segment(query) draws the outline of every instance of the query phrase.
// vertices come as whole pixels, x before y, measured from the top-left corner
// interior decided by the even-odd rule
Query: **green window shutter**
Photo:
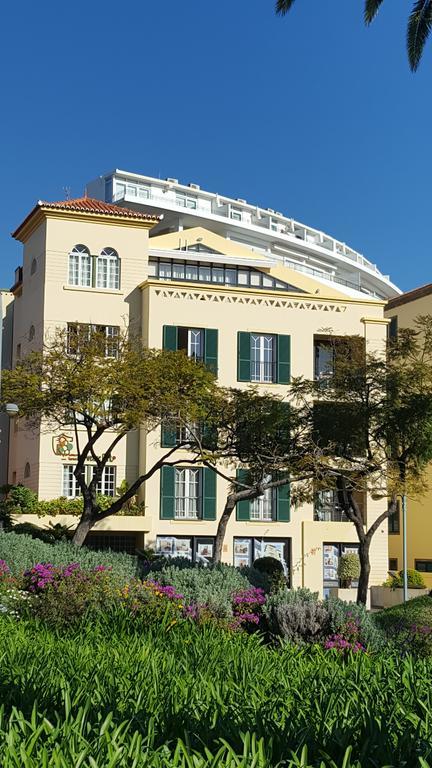
[[[163,326],[163,349],[168,350],[176,351],[178,348],[178,330],[177,326]]]
[[[167,420],[162,424],[161,431],[161,447],[174,447],[177,443],[177,432],[175,422]]]
[[[205,329],[204,354],[204,361],[206,366],[217,376],[218,370],[218,329]]]
[[[290,522],[290,484],[288,483],[276,489],[277,515],[277,521],[282,522]]]
[[[238,356],[237,379],[239,381],[251,382],[251,348],[250,333],[246,332],[238,332]]]
[[[216,426],[210,423],[203,422],[200,426],[200,436],[203,448],[209,450],[209,451],[216,450],[218,441],[218,432]]]
[[[161,470],[161,487],[160,510],[160,519],[174,519],[175,495],[175,468],[171,466],[163,466]]]
[[[203,468],[202,473],[202,516],[203,520],[216,520],[216,473],[211,469],[207,468]]]
[[[291,337],[288,335],[278,335],[277,340],[277,383],[284,384],[288,384],[290,380],[290,347]]]
[[[250,521],[250,500],[242,500],[237,502],[236,509],[236,519],[239,521]],[[238,469],[236,472],[237,481],[246,483],[248,476],[248,471],[244,469]]]

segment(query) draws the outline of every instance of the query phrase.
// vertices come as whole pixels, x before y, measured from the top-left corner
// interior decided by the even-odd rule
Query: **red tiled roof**
[[[430,283],[402,294],[389,300],[386,306],[386,310],[394,308],[431,294],[432,294],[432,283]]]
[[[149,214],[123,207],[91,198],[84,197],[80,198],[53,202],[48,202],[40,200],[20,225],[11,235],[16,238],[24,226],[33,216],[37,211],[46,209],[70,211],[80,213],[80,212],[98,215],[116,216],[133,220],[137,220],[157,223],[161,220],[161,216]]]
[[[55,202],[38,201],[38,207],[65,210],[70,210],[80,212],[86,212],[99,214],[116,215],[136,219],[155,221],[159,221],[159,216],[144,213],[101,201],[93,198],[82,197],[80,198]]]

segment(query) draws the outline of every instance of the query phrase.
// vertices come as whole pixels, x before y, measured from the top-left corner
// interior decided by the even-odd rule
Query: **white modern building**
[[[360,292],[376,298],[388,299],[401,294],[400,290],[391,281],[389,276],[381,273],[377,266],[346,244],[323,232],[301,223],[269,208],[262,208],[239,198],[235,199],[201,189],[200,185],[192,183],[186,185],[173,178],[163,180],[116,169],[88,183],[86,189],[87,196],[146,213],[163,215],[162,221],[152,229],[150,237],[179,231],[178,248],[189,251],[187,229],[201,226],[270,259],[277,263],[307,274],[327,285],[336,283],[345,286],[346,292],[354,291],[353,296]]]

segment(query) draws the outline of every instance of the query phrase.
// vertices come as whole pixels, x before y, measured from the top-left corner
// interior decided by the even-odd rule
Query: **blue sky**
[[[411,3],[384,2],[379,17],[369,30],[362,23],[363,0],[299,0],[285,19],[274,16],[274,0],[219,0],[218,4],[198,0],[130,1],[123,3],[78,0],[65,4],[46,0],[42,3],[6,3],[3,9],[0,53],[2,69],[2,116],[0,120],[2,159],[1,287],[11,286],[14,268],[21,260],[21,248],[9,235],[38,199],[63,200],[67,186],[74,197],[82,195],[85,182],[114,167],[201,184],[205,188],[273,208],[335,236],[361,252],[405,290],[431,281],[429,262],[432,237],[428,225],[431,202],[432,155],[428,141],[431,119],[432,40],[416,75],[409,73],[405,51],[405,22]]]

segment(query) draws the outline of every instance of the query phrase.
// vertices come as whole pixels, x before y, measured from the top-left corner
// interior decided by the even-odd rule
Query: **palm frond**
[[[407,32],[407,50],[410,67],[412,71],[416,71],[419,65],[425,44],[431,30],[432,24],[432,0],[417,0],[409,18]]]
[[[296,0],[277,0],[276,5],[276,13],[280,15],[286,15],[291,8],[295,1]]]
[[[384,0],[365,0],[365,4],[364,17],[365,22],[368,26],[372,22],[377,14],[380,7],[383,1]]]

